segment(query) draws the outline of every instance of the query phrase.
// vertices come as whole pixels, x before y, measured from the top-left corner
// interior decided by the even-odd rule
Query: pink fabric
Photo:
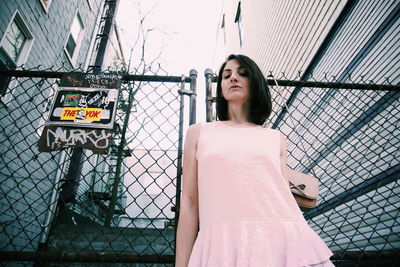
[[[321,263],[328,260],[332,253],[317,234],[309,227],[297,205],[282,174],[280,164],[280,135],[277,130],[267,129],[257,126],[236,127],[219,121],[211,123],[202,123],[197,149],[200,229],[189,262],[189,267],[257,267],[304,266]]]

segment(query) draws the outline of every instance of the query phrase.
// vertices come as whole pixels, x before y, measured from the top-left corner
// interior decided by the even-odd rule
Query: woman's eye
[[[230,74],[223,76],[224,79],[226,79],[230,78]]]
[[[239,75],[243,77],[247,77],[248,75],[248,73],[246,72],[240,72]]]

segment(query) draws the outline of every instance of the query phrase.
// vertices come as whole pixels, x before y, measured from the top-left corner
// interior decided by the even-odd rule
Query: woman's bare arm
[[[196,156],[198,136],[199,136],[200,124],[190,125],[188,129],[184,148],[183,169],[183,186],[180,207],[180,214],[177,232],[176,247],[176,254],[175,267],[187,267],[189,259],[198,231],[199,217],[198,201],[197,166],[197,161]]]

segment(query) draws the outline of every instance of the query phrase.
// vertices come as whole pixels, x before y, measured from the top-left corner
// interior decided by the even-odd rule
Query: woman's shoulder
[[[265,131],[272,133],[278,134],[282,134],[280,130],[279,129],[275,129],[267,127],[261,126],[261,128]]]
[[[266,127],[263,127],[264,130],[267,134],[275,136],[275,137],[280,139],[280,142],[286,142],[286,137],[279,129],[275,129]]]
[[[191,125],[190,124],[187,130],[187,136],[198,136],[202,128],[205,127],[206,124],[209,124],[206,122],[197,122],[199,123],[195,123]]]
[[[187,135],[189,138],[193,138],[197,140],[202,133],[206,129],[211,129],[209,128],[215,125],[215,122],[199,122],[189,126],[187,131]]]
[[[190,128],[190,130],[195,132],[199,131],[203,128],[212,126],[217,122],[213,121],[215,122],[201,122],[195,123],[189,126],[188,131]]]

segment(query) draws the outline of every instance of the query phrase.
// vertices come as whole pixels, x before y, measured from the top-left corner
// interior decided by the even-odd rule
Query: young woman
[[[334,266],[329,260],[332,253],[316,233],[307,224],[289,189],[286,171],[286,147],[283,135],[279,131],[261,127],[272,111],[271,96],[265,79],[261,71],[254,61],[243,55],[230,55],[219,71],[217,87],[217,116],[219,121],[208,123],[200,123],[190,126],[187,132],[184,151],[183,172],[183,186],[177,236],[176,267],[257,267]]]

